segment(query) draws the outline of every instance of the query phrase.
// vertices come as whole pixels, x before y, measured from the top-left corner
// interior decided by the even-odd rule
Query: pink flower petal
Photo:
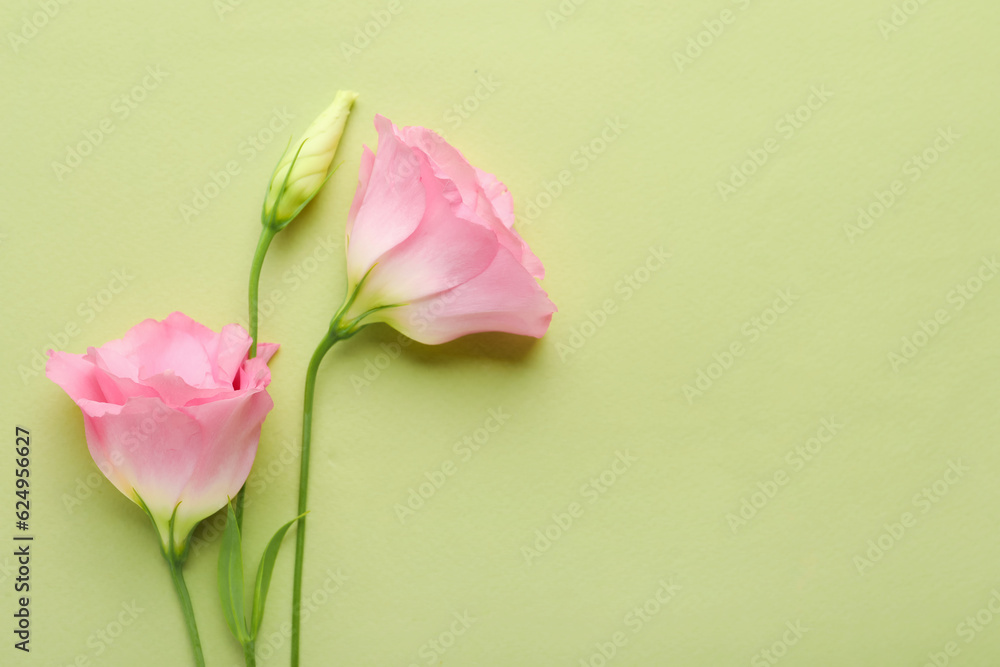
[[[102,402],[106,401],[104,393],[97,379],[95,364],[84,355],[57,351],[52,351],[49,356],[45,371],[47,377],[58,385],[77,403],[82,399]]]
[[[362,156],[360,162],[358,184],[352,204],[348,214],[346,225],[346,234],[348,238],[350,237],[356,217],[366,194],[375,160],[375,155],[368,146],[364,146]]]
[[[155,516],[168,519],[190,479],[197,463],[208,443],[202,440],[200,428],[196,421],[187,415],[170,408],[157,398],[137,397],[130,400],[116,412],[96,410],[85,411],[84,417],[88,447],[95,462],[106,477],[126,496],[135,501],[133,490],[137,492]]]
[[[397,308],[387,309],[375,314],[372,319],[384,321],[409,337],[426,344],[440,344],[471,333],[497,331],[540,338],[547,330],[556,308],[534,279],[507,249],[500,249],[487,269],[466,283],[440,294]]]
[[[138,376],[139,370],[138,365],[114,351],[112,346],[106,345],[101,348],[88,348],[87,358],[91,360],[96,369],[96,378],[104,394],[106,402],[118,405],[123,405],[129,396],[147,396],[154,397],[158,395],[156,390],[141,383]]]
[[[139,368],[138,377],[140,381],[168,370],[172,371],[193,387],[209,387],[215,385],[208,353],[206,348],[212,345],[216,336],[214,332],[179,312],[174,312],[161,322],[151,319],[147,319],[129,330],[121,341],[113,341],[103,346],[136,363]]]
[[[515,217],[512,198],[506,186],[493,175],[471,165],[460,152],[436,133],[426,128],[416,127],[395,128],[396,134],[409,145],[424,152],[434,166],[437,175],[454,183],[461,200],[461,205],[457,207],[461,215],[470,221],[485,226],[494,231],[500,243],[512,253],[537,278],[544,278],[544,269],[541,263],[513,228]]]
[[[266,363],[269,362],[274,355],[278,350],[280,346],[278,344],[270,343],[259,343],[258,345],[256,358],[261,359]]]
[[[495,235],[487,229],[457,217],[442,194],[445,185],[434,176],[429,165],[424,161],[421,178],[427,195],[428,206],[418,227],[409,237],[380,257],[364,285],[359,301],[370,304],[373,300],[363,295],[371,294],[380,301],[379,305],[402,304],[430,296],[467,282],[489,266],[499,247]]]
[[[182,410],[200,427],[200,440],[204,444],[181,492],[182,503],[177,514],[179,534],[186,535],[197,522],[225,506],[227,499],[235,497],[249,475],[257,450],[262,425],[266,416],[273,407],[273,400],[261,387],[234,397],[187,407]],[[212,445],[224,442],[224,446]]]
[[[420,164],[412,149],[398,140],[392,130],[392,123],[381,116],[376,116],[375,124],[379,132],[379,145],[363,200],[358,208],[347,249],[349,279],[354,286],[381,255],[408,237],[417,228],[425,209],[425,196],[420,180]]]
[[[378,151],[372,160],[366,151],[354,203],[347,256],[349,285],[352,289],[363,275],[369,276],[346,315],[346,322],[370,312],[365,321],[385,321],[417,340],[430,343],[443,342],[471,332],[496,330],[538,337],[546,331],[555,307],[534,280],[544,275],[543,265],[513,228],[514,218],[513,202],[507,189],[496,177],[471,165],[460,152],[435,133],[422,127],[397,127],[379,115],[375,122],[380,135]]]
[[[224,327],[219,335],[213,333],[213,337],[206,347],[209,359],[215,361],[212,365],[212,371],[216,386],[224,386],[231,385],[243,361],[246,357],[252,342],[248,332],[238,324],[229,324]]]
[[[178,506],[174,540],[181,542],[198,522],[223,506],[243,485],[255,456],[262,422],[273,404],[265,389],[271,380],[267,363],[279,346],[262,342],[257,358],[246,359],[251,340],[243,328],[233,324],[216,333],[178,312],[159,322],[149,319],[132,328],[123,338],[89,350],[86,355],[52,353],[45,372],[73,398],[83,413],[88,447],[99,468],[120,491],[134,501],[140,496],[153,514],[165,543],[170,516]]]

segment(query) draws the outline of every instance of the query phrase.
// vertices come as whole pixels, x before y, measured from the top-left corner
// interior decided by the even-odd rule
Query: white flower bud
[[[262,213],[262,222],[279,230],[287,225],[318,192],[329,176],[329,171],[353,103],[359,97],[356,92],[339,90],[332,104],[316,118],[297,143],[290,145],[280,160],[272,178],[265,200]]]

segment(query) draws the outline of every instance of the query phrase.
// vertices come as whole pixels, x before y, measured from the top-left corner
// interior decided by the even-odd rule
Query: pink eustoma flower
[[[50,352],[45,375],[62,388],[82,410],[89,452],[102,473],[129,499],[144,502],[158,527],[164,545],[170,544],[169,524],[176,507],[173,542],[179,553],[196,524],[227,504],[244,484],[256,454],[262,423],[274,404],[266,390],[271,378],[267,363],[279,346],[261,343],[257,358],[246,358],[252,340],[242,327],[231,323],[219,334],[176,311],[162,321],[147,319],[128,331],[123,338],[89,350],[84,354]]]
[[[436,345],[474,332],[495,331],[542,337],[556,308],[536,281],[544,276],[542,264],[512,227],[515,219],[511,194],[496,177],[471,165],[460,152],[435,133],[423,127],[398,127],[379,115],[374,122],[379,134],[378,153],[364,149],[357,190],[347,220],[348,293],[355,297],[341,319],[345,324],[383,321],[417,341]]]

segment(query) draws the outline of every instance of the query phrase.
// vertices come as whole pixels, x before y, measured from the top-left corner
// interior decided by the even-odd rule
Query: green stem
[[[261,233],[251,266],[249,284],[249,334],[251,338],[251,345],[248,358],[256,357],[258,341],[258,302],[260,275],[264,259],[271,242],[277,232],[270,225],[263,225]],[[244,485],[237,494],[234,504],[234,511],[238,527],[242,529],[245,489]]]
[[[298,503],[298,514],[300,518],[297,523],[293,587],[291,646],[291,667],[298,667],[299,663],[301,595],[305,537],[305,517],[307,501],[312,419],[315,385],[319,367],[326,353],[339,341],[349,338],[365,327],[360,322],[368,313],[344,323],[343,319],[354,303],[371,270],[370,269],[349,294],[331,322],[329,330],[312,355],[307,371],[304,391],[302,441]]]
[[[270,226],[263,226],[257,247],[252,261],[249,286],[249,331],[252,341],[249,353],[249,358],[255,357],[257,352],[258,312],[258,299],[260,275],[264,259],[270,244],[276,233]]]
[[[182,573],[182,563],[172,554],[168,556],[164,554],[167,558],[172,580],[182,607],[195,658],[196,667],[204,667],[205,663],[191,599]]]
[[[256,667],[255,648],[255,641],[251,639],[243,646],[244,650],[244,655],[246,667]]]
[[[318,370],[324,356],[342,336],[338,329],[339,318],[335,318],[334,323],[313,354],[307,370],[304,394],[302,440],[298,505],[298,514],[305,514],[307,501],[312,418],[315,386]],[[291,644],[291,667],[299,667],[299,653],[301,597],[305,536],[305,516],[299,519],[296,534],[296,546],[294,566]]]

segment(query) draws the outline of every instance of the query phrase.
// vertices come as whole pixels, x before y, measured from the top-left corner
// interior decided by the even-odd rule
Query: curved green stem
[[[277,232],[269,226],[263,226],[257,247],[252,261],[249,285],[249,333],[252,339],[251,347],[249,353],[249,358],[255,357],[257,352],[258,312],[258,301],[260,274],[265,256],[270,244]]]
[[[195,658],[196,667],[206,667],[191,600],[182,572],[182,564],[177,557],[167,557],[167,561],[170,571],[172,580],[182,608]]]
[[[277,232],[270,225],[263,225],[261,233],[251,266],[249,284],[249,334],[251,338],[251,345],[248,358],[256,357],[258,341],[258,302],[260,275],[264,259],[270,244]],[[237,493],[234,504],[234,511],[238,527],[242,529],[242,524],[245,490],[245,486]]]
[[[324,356],[342,336],[337,327],[340,319],[335,319],[330,329],[313,354],[307,370],[304,393],[302,441],[298,503],[298,514],[305,514],[307,501],[312,417],[315,386],[318,370]],[[299,653],[301,597],[305,536],[305,516],[299,519],[296,534],[296,545],[294,567],[291,642],[291,667],[299,667]]]
[[[312,355],[306,374],[304,394],[302,440],[298,505],[299,520],[297,525],[293,588],[291,644],[291,667],[298,667],[299,662],[301,594],[305,537],[305,517],[308,493],[308,482],[312,420],[315,386],[318,370],[325,355],[338,341],[349,338],[365,327],[359,323],[368,313],[350,320],[347,324],[343,324],[343,318],[354,303],[371,270],[370,269],[349,294],[331,322],[329,330]]]

